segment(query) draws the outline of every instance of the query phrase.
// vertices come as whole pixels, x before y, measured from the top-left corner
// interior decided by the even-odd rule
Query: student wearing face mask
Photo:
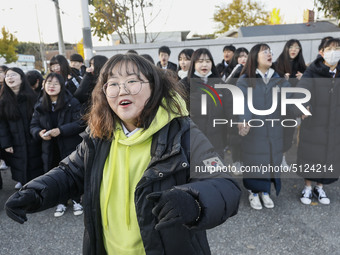
[[[323,170],[317,171],[303,171],[297,173],[304,178],[305,186],[302,192],[301,202],[308,205],[311,204],[313,196],[317,198],[318,202],[322,204],[329,204],[330,200],[323,189],[323,185],[333,183],[338,179],[340,171],[340,138],[339,134],[340,126],[340,73],[339,75],[340,66],[339,62],[340,58],[340,39],[328,39],[321,51],[321,56],[316,59],[307,69],[296,87],[301,87],[309,90],[311,94],[311,99],[308,103],[308,107],[312,115],[310,116],[302,116],[297,157],[297,164],[303,166],[310,168],[321,165]],[[312,182],[316,182],[316,186],[312,189]],[[297,93],[294,97],[300,97]]]

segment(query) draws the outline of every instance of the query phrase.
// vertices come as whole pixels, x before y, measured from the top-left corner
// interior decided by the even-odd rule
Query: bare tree
[[[89,3],[94,7],[94,11],[90,14],[92,27],[95,35],[96,35],[101,39],[106,38],[108,39],[111,34],[115,32],[118,34],[121,43],[131,43],[129,44],[137,43],[136,27],[141,24],[144,31],[144,42],[147,42],[148,38],[148,32],[147,28],[158,15],[160,11],[155,15],[152,15],[152,10],[150,13],[150,22],[147,21],[145,9],[149,8],[153,8],[152,0],[90,0]]]

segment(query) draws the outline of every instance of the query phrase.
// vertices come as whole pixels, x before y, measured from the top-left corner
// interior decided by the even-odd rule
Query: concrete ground
[[[340,183],[336,182],[324,188],[331,200],[331,204],[327,206],[318,203],[314,201],[312,205],[308,206],[301,204],[299,199],[303,184],[303,180],[295,176],[295,178],[282,178],[282,189],[279,197],[272,196],[275,205],[274,209],[263,209],[259,211],[250,208],[248,200],[248,193],[242,186],[242,179],[237,179],[243,191],[238,214],[228,220],[222,225],[208,231],[208,236],[211,248],[212,254],[221,255],[230,254],[234,255],[245,254],[259,254],[263,255],[270,254],[297,254],[301,255],[318,254],[328,254],[333,255],[340,254],[340,195]],[[4,186],[0,193],[0,255],[12,255],[61,254],[66,255],[81,254],[83,227],[83,216],[74,216],[70,205],[63,218],[53,218],[54,208],[36,214],[28,215],[28,222],[21,225],[8,218],[4,211],[3,207],[6,200],[14,191],[15,182],[11,181],[10,170],[1,171],[4,181]],[[289,152],[287,156],[288,163],[294,163],[296,151],[295,145]]]

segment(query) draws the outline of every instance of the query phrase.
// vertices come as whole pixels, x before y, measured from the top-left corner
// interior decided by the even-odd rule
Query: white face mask
[[[329,51],[328,51],[324,53],[324,60],[331,66],[333,66],[337,64],[340,59],[340,51],[336,51],[333,50]]]

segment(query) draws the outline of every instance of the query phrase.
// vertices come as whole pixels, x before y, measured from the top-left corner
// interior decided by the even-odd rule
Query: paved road
[[[208,231],[208,236],[213,254],[220,255],[230,254],[234,255],[245,254],[259,254],[263,255],[270,254],[297,254],[301,255],[318,254],[336,255],[340,253],[340,182],[333,183],[325,188],[331,200],[331,204],[326,206],[315,203],[309,206],[304,205],[299,202],[300,193],[304,183],[299,177],[290,179],[282,179],[282,189],[279,197],[273,196],[276,208],[258,211],[251,209],[249,205],[247,192],[243,189],[243,193],[238,214],[219,227]],[[73,216],[71,206],[62,218],[53,218],[54,208],[28,216],[28,222],[22,225],[18,224],[7,217],[3,209],[4,202],[14,190],[14,184],[9,171],[3,171],[2,175],[4,180],[4,188],[0,192],[0,255],[24,255],[49,254],[56,255],[81,254],[83,227],[83,216]],[[295,147],[288,154],[288,162],[293,163],[295,159]]]

